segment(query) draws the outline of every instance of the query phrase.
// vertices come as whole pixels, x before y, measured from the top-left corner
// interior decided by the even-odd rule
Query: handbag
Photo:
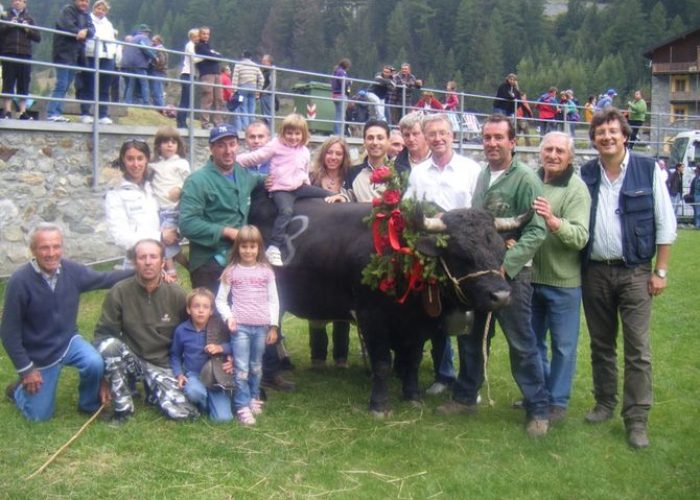
[[[235,386],[232,374],[227,373],[223,368],[224,358],[223,354],[212,355],[206,362],[201,369],[199,378],[203,385],[209,389],[219,389],[227,391],[233,391]],[[219,337],[216,333],[221,331],[222,324],[220,319],[217,317],[211,319],[208,323],[206,329],[206,344],[218,343]]]

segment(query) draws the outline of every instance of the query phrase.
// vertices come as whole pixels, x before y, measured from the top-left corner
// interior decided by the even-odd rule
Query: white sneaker
[[[276,266],[282,266],[283,264],[281,257],[281,253],[279,248],[275,246],[269,246],[265,253],[267,259],[271,265]]]
[[[257,399],[251,399],[249,408],[254,417],[262,414],[263,410],[264,401]]]
[[[53,116],[48,116],[47,119],[48,121],[57,122],[70,122],[70,119],[62,115],[57,115]]]
[[[438,395],[443,393],[448,387],[447,385],[440,382],[434,382],[426,391],[427,394],[432,395]]]
[[[242,407],[241,409],[237,410],[236,415],[237,420],[244,426],[251,426],[256,424],[256,420],[251,411],[249,407]]]
[[[98,123],[101,124],[113,124],[113,121],[108,117],[101,117],[103,118],[99,118]]]
[[[93,117],[89,115],[81,115],[80,122],[86,124],[92,124],[94,121]]]

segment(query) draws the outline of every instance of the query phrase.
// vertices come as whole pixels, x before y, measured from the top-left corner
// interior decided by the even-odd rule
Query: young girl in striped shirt
[[[263,403],[260,399],[260,384],[262,372],[262,358],[265,345],[276,343],[278,333],[279,304],[274,274],[263,252],[263,240],[260,232],[255,226],[247,225],[240,229],[231,251],[229,264],[223,271],[215,305],[219,313],[231,332],[231,343],[234,359],[234,377],[236,388],[234,403],[237,418],[242,425],[254,425],[256,421],[255,416],[261,414]]]

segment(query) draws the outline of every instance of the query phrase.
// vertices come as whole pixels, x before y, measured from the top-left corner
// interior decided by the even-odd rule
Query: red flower
[[[383,202],[389,205],[396,205],[400,202],[401,198],[401,192],[398,190],[386,190],[382,195]]]
[[[376,184],[379,183],[383,183],[387,181],[391,178],[393,174],[390,168],[386,166],[382,166],[374,170],[371,175],[370,180],[371,182]]]
[[[384,278],[380,281],[379,285],[379,289],[383,292],[386,292],[390,290],[395,288],[396,284],[395,280],[390,278]]]
[[[379,207],[383,203],[381,198],[373,198],[372,201],[372,206],[375,207]]]

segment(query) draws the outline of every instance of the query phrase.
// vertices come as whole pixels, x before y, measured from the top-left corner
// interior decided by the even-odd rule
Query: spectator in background
[[[232,80],[233,87],[242,97],[242,102],[239,108],[240,114],[236,116],[237,130],[244,130],[251,122],[255,120],[255,103],[257,95],[263,86],[264,78],[260,69],[252,60],[252,54],[249,50],[244,50],[242,56],[242,60],[235,65]]]
[[[516,109],[516,115],[517,119],[516,124],[516,133],[523,136],[526,146],[531,146],[530,131],[529,127],[530,121],[533,117],[533,112],[528,102],[526,93],[521,92],[520,96],[520,100]]]
[[[196,62],[196,67],[199,74],[199,80],[205,84],[200,87],[200,107],[204,110],[200,115],[201,128],[206,129],[211,128],[212,120],[208,111],[212,109],[219,111],[223,111],[223,103],[222,90],[220,86],[219,69],[219,61],[210,58],[215,57],[221,57],[221,54],[210,47],[210,41],[211,31],[209,27],[204,26],[199,29],[199,41],[195,46],[195,52],[200,58],[199,62]],[[223,121],[219,114],[214,114],[213,121],[216,126],[220,125]]]
[[[558,103],[557,98],[558,88],[551,86],[548,91],[539,97],[535,106],[539,113],[541,132],[544,135],[549,132],[557,129],[556,119]]]
[[[163,43],[161,35],[154,35],[152,39],[152,44],[155,56],[150,62],[148,69],[148,76],[163,78],[167,77],[168,59],[168,53],[164,49]],[[152,105],[162,108],[165,104],[165,99],[164,84],[163,80],[155,79],[149,81],[149,87]]]
[[[137,104],[134,94],[136,86],[139,85],[140,99],[140,103],[147,105],[150,103],[149,81],[144,77],[147,75],[150,62],[155,59],[155,53],[152,49],[151,34],[151,28],[146,24],[141,24],[137,30],[137,34],[132,37],[131,44],[123,46],[122,65],[123,72],[130,74],[126,83],[125,96],[125,102],[129,104]]]
[[[333,72],[333,78],[331,82],[331,92],[334,100],[335,112],[335,118],[333,131],[334,135],[342,136],[343,101],[349,93],[350,86],[350,82],[346,80],[343,88],[343,79],[347,78],[347,71],[351,66],[351,61],[346,58],[342,58],[338,63]]]
[[[16,27],[4,24],[0,25],[0,55],[13,58],[30,60],[32,56],[32,43],[37,43],[41,41],[41,35],[39,31],[29,27],[35,25],[33,18],[28,13],[26,7],[26,0],[12,0],[11,8],[0,17],[4,21],[16,23]],[[31,76],[31,65],[23,63],[2,60],[2,94],[28,95]],[[7,119],[12,118],[12,98],[4,97],[4,110],[0,118]],[[32,119],[26,111],[26,99],[19,98],[19,112],[18,119],[27,120]]]
[[[455,81],[448,81],[446,85],[446,92],[444,106],[443,106],[449,117],[455,135],[460,129],[460,125],[459,114],[458,116],[460,102],[456,91],[457,85]]]
[[[614,106],[614,98],[617,94],[614,88],[609,88],[607,92],[600,97],[597,102],[595,106],[595,112],[600,111],[605,109],[605,108]]]
[[[117,45],[114,43],[116,39],[116,33],[112,24],[107,17],[110,7],[109,3],[105,0],[97,0],[94,4],[90,17],[95,28],[95,39],[91,39],[86,42],[87,68],[95,68],[95,57],[98,57],[99,77],[99,90],[98,94],[100,103],[98,107],[98,122],[102,124],[111,124],[112,120],[108,117],[108,108],[109,96],[113,75],[102,71],[115,71],[115,60]],[[80,103],[81,115],[81,123],[92,123],[91,102],[95,97],[95,73],[86,71],[81,73],[81,83],[77,98],[88,102]]]
[[[51,96],[55,100],[50,101],[47,107],[47,120],[57,122],[66,122],[71,121],[63,115],[64,104],[62,100],[65,96],[74,79],[76,71],[73,67],[84,67],[86,62],[84,49],[86,41],[94,36],[95,30],[88,12],[89,0],[74,0],[74,2],[63,7],[55,26],[56,30],[70,33],[65,35],[59,34],[53,34],[52,62],[63,65],[74,66],[70,68],[55,68],[56,80]]]
[[[278,109],[277,102],[277,97],[271,94],[272,88],[272,71],[273,59],[270,54],[264,54],[261,60],[262,67],[260,68],[263,75],[263,82],[262,91],[259,98],[261,115],[263,120],[269,125],[271,124],[272,113],[273,109],[273,102],[275,103],[274,107],[275,111]]]
[[[191,86],[190,79],[193,72],[196,72],[195,65],[201,59],[195,56],[195,47],[199,40],[199,29],[190,29],[188,33],[188,41],[185,46],[184,50],[185,54],[184,56],[180,74],[181,86],[181,91],[180,100],[178,105],[179,109],[176,116],[176,123],[178,128],[187,128],[187,118],[189,114],[188,109],[190,106],[190,92]]]
[[[583,115],[585,122],[590,123],[594,114],[596,105],[596,99],[594,95],[589,95],[587,101],[584,105]]]
[[[394,75],[394,81],[395,87],[391,92],[389,96],[391,123],[398,123],[404,114],[404,104],[407,106],[416,101],[414,95],[415,91],[420,89],[423,85],[422,80],[416,78],[411,72],[411,65],[407,62],[403,62],[398,73]]]
[[[395,83],[393,78],[395,69],[389,65],[385,65],[380,72],[375,75],[374,82],[369,88],[366,93],[366,97],[373,105],[373,113],[372,117],[376,120],[381,121],[386,121],[385,103],[387,98],[395,88]]]
[[[692,205],[694,213],[694,224],[696,229],[700,229],[700,165],[695,165],[695,174],[691,182],[688,195],[690,198],[690,202],[694,204]]]
[[[500,84],[497,89],[496,98],[493,105],[494,113],[499,113],[508,116],[512,116],[516,110],[516,100],[520,99],[520,93],[518,88],[517,77],[514,73],[509,73],[506,77],[504,82]]]
[[[443,109],[442,104],[434,97],[434,93],[428,90],[424,90],[421,97],[416,103],[414,107],[425,112],[438,111],[442,111]]]
[[[647,110],[647,103],[643,98],[640,90],[635,90],[632,101],[628,101],[628,122],[631,127],[632,133],[630,138],[629,149],[632,150],[638,141],[639,131],[645,121]]]
[[[387,154],[389,160],[395,160],[399,154],[404,148],[404,142],[402,134],[400,130],[396,129],[392,129],[390,133],[389,142],[389,148]]]
[[[682,214],[682,208],[679,210],[681,206],[683,186],[684,163],[680,162],[676,164],[675,169],[666,182],[674,209],[674,211],[677,216]]]
[[[261,120],[259,121],[255,121],[249,124],[245,131],[245,142],[248,151],[255,151],[269,142],[271,138],[270,130],[266,123]],[[270,160],[267,160],[257,166],[248,167],[248,170],[260,175],[267,175],[269,171]]]
[[[226,108],[230,112],[234,112],[238,104],[234,101],[235,97],[232,86],[232,82],[231,78],[232,72],[231,68],[228,64],[224,64],[221,68],[219,79],[222,86],[222,99]],[[233,125],[234,116],[227,116],[227,121]]]

